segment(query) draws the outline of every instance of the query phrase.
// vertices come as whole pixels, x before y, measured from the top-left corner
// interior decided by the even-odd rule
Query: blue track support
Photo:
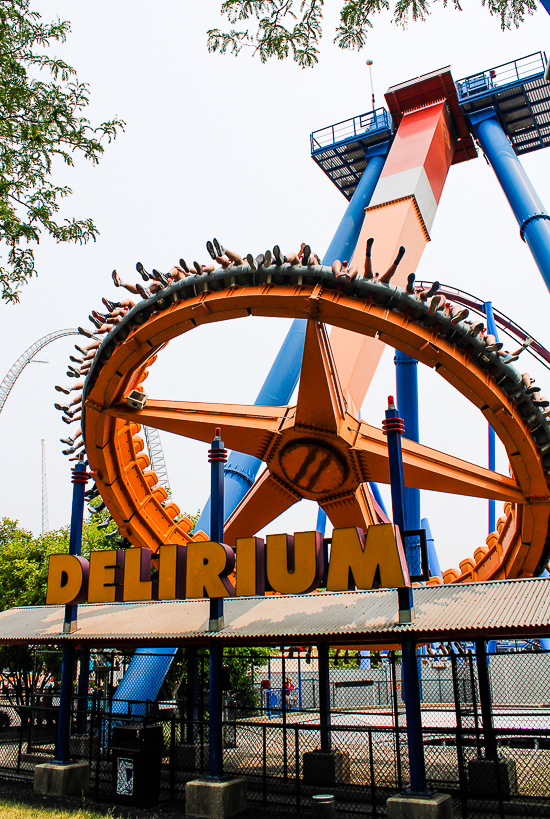
[[[55,761],[64,764],[70,760],[70,733],[73,690],[73,679],[75,660],[75,653],[74,644],[65,641],[63,648],[60,698],[58,726],[55,755]],[[71,517],[71,524],[69,544],[69,554],[79,556],[81,552],[85,486],[88,478],[84,463],[78,462],[72,472],[73,491]],[[65,605],[64,633],[70,633],[77,618],[77,605]]]
[[[550,14],[550,0],[540,0],[541,4],[548,14]]]
[[[320,506],[318,509],[318,513],[316,527],[316,532],[320,532],[324,535],[326,531],[327,516],[324,510]]]
[[[496,469],[496,434],[489,424],[488,435],[488,468],[494,472]],[[493,335],[499,341],[498,330],[494,318],[492,306],[492,302],[484,302],[483,309],[487,319],[487,325],[488,333]],[[489,534],[495,531],[496,527],[496,502],[492,499],[488,501],[488,530]]]
[[[427,518],[423,518],[421,521],[421,528],[425,529],[426,533],[429,573],[431,577],[442,577],[442,574],[434,541],[429,522]]]
[[[397,405],[405,424],[405,437],[414,441],[419,442],[419,412],[418,389],[418,361],[403,353],[396,351],[394,358],[396,373],[396,389]],[[420,529],[420,490],[415,488],[405,488],[405,529]],[[412,574],[417,574],[416,567],[421,566],[420,547],[417,548],[417,554],[409,554],[409,569]]]
[[[133,656],[112,700],[112,714],[129,714],[139,719],[147,714],[148,710],[147,703],[155,701],[178,648],[166,648],[165,647],[137,649]]]
[[[529,247],[548,289],[550,290],[550,219],[541,202],[502,127],[494,108],[488,108],[468,115],[475,134],[501,185],[520,227],[520,235]]]
[[[349,204],[345,214],[335,234],[323,260],[323,264],[331,264],[337,259],[351,261],[354,252],[356,247],[363,221],[364,211],[369,203],[382,171],[389,148],[389,141],[367,149],[366,154],[368,165]]]
[[[375,499],[382,510],[384,514],[388,515],[384,502],[377,484],[373,482],[370,482],[369,485],[371,491]]]

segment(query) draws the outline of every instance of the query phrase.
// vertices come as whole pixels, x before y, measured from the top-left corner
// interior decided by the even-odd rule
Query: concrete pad
[[[389,798],[386,803],[387,819],[453,819],[453,809],[451,796],[448,794],[436,793],[431,796],[417,796],[402,794]]]
[[[471,796],[478,796],[488,799],[500,799],[508,800],[517,790],[517,777],[516,764],[514,760],[474,759],[469,761],[468,768],[469,791]]]
[[[185,788],[186,804],[186,816],[204,819],[226,819],[246,810],[247,806],[247,788],[246,779],[213,780],[199,779],[187,783]]]
[[[305,784],[332,785],[337,783],[350,781],[350,763],[349,752],[345,751],[333,750],[335,751],[314,751],[304,753],[302,758],[303,770],[302,778]]]
[[[36,766],[34,773],[34,792],[42,794],[59,796],[88,794],[90,783],[90,765],[85,762],[73,762],[62,764],[55,762],[48,762]]]

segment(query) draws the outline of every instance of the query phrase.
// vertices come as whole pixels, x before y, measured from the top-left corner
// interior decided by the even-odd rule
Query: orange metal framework
[[[105,503],[122,532],[134,545],[156,549],[162,544],[189,542],[190,521],[173,521],[179,511],[174,503],[163,507],[150,472],[139,433],[140,423],[208,442],[216,425],[222,428],[226,446],[264,459],[267,468],[226,523],[225,542],[255,533],[302,497],[318,500],[335,526],[367,526],[385,519],[368,490],[367,481],[389,482],[386,442],[381,431],[357,419],[353,404],[348,404],[324,325],[329,325],[384,342],[433,368],[482,412],[508,451],[513,477],[498,474],[403,438],[405,480],[407,486],[505,501],[505,512],[493,534],[456,568],[444,572],[444,582],[531,576],[545,554],[550,510],[550,492],[533,419],[538,411],[528,403],[518,404],[508,386],[518,375],[467,333],[467,327],[451,325],[442,315],[429,318],[427,308],[400,288],[364,281],[339,287],[328,268],[270,268],[255,276],[246,267],[194,283],[184,282],[162,291],[162,298],[134,309],[127,322],[105,340],[85,387],[84,433],[91,471]],[[201,325],[249,315],[308,319],[308,325],[297,406],[271,407],[148,400],[143,411],[132,410],[125,402],[129,392],[142,384],[160,349],[171,340]]]

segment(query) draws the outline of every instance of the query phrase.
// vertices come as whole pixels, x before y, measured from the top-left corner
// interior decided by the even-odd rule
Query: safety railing
[[[392,121],[389,112],[384,108],[379,108],[374,111],[362,114],[316,131],[311,134],[311,152],[314,153],[322,149],[351,140],[356,137],[383,131],[392,130]]]
[[[494,90],[528,80],[544,73],[547,61],[545,52],[540,51],[514,61],[503,64],[459,80],[456,84],[460,101],[464,101],[479,95],[484,95]]]

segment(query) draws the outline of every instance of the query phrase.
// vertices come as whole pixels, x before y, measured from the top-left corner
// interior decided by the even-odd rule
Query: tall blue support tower
[[[474,134],[493,169],[517,220],[521,239],[526,242],[549,290],[550,286],[550,218],[528,177],[518,157],[523,154],[542,149],[550,145],[550,135],[547,124],[547,113],[550,102],[550,83],[544,78],[547,61],[545,52],[538,52],[515,61],[492,68],[458,81],[457,86],[461,110],[466,115]]]

